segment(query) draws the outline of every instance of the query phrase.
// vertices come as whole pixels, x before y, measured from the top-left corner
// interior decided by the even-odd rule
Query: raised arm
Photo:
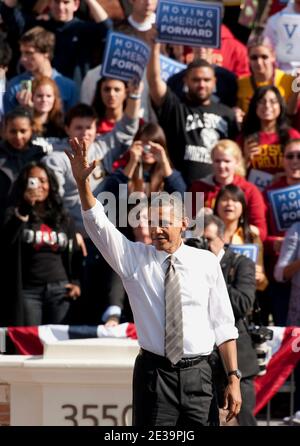
[[[160,73],[160,44],[152,42],[151,47],[150,59],[148,63],[147,72],[147,76],[151,98],[155,105],[155,106],[159,107],[163,102],[167,92],[167,85],[162,79]]]
[[[65,151],[65,152],[70,160],[71,165],[74,178],[75,178],[77,185],[83,210],[85,211],[90,209],[95,206],[96,200],[91,190],[89,180],[89,176],[96,166],[96,162],[95,160],[90,164],[88,163],[87,156],[87,147],[85,141],[79,142],[78,138],[70,138],[70,145],[72,149],[72,153]]]
[[[105,10],[101,5],[99,1],[97,0],[85,0],[85,2],[87,5],[91,16],[96,23],[99,23],[107,19],[108,17],[108,15]]]

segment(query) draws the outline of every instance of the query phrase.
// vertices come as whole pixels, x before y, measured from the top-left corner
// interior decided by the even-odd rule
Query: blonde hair
[[[211,152],[211,157],[213,160],[213,155],[215,150],[220,150],[221,152],[225,152],[233,156],[237,162],[237,167],[236,165],[235,173],[241,176],[245,177],[246,173],[245,163],[241,149],[239,145],[235,142],[229,139],[222,139],[217,142],[217,143],[213,148]]]

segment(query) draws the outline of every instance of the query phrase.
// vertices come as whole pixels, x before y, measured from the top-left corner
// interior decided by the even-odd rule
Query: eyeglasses
[[[298,152],[292,152],[285,155],[284,154],[284,158],[289,159],[287,160],[292,160],[296,158],[298,160],[300,160],[300,151],[296,151]]]
[[[266,100],[267,99],[262,99],[257,101],[257,105],[267,106],[265,105],[269,104],[273,106],[280,104],[278,103],[280,102],[276,99]]]
[[[254,54],[249,57],[251,61],[258,61],[256,60],[261,59],[265,60],[269,59],[269,56],[267,55],[256,55]]]

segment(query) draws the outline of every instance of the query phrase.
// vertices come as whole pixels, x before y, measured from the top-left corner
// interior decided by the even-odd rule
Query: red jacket
[[[248,54],[245,45],[241,43],[238,39],[236,39],[229,29],[222,23],[221,30],[221,50],[213,50],[216,57],[215,63],[235,73],[237,77],[251,74],[250,73],[248,58]],[[220,60],[217,59],[219,55]]]
[[[266,211],[266,206],[262,195],[258,188],[253,184],[249,182],[239,175],[234,176],[233,184],[241,188],[245,195],[247,206],[249,223],[258,227],[260,233],[260,237],[263,242],[266,238],[267,234]],[[210,175],[199,180],[194,181],[191,186],[190,191],[194,193],[197,192],[204,192],[204,206],[212,208],[214,207],[216,197],[222,186],[214,180],[213,176]],[[193,216],[196,215],[197,210],[193,208]]]

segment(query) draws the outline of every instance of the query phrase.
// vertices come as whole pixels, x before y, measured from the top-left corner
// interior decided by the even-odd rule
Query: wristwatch
[[[234,375],[239,379],[243,378],[242,377],[242,374],[240,370],[238,369],[230,371],[227,373],[227,377],[231,377],[229,376]]]

